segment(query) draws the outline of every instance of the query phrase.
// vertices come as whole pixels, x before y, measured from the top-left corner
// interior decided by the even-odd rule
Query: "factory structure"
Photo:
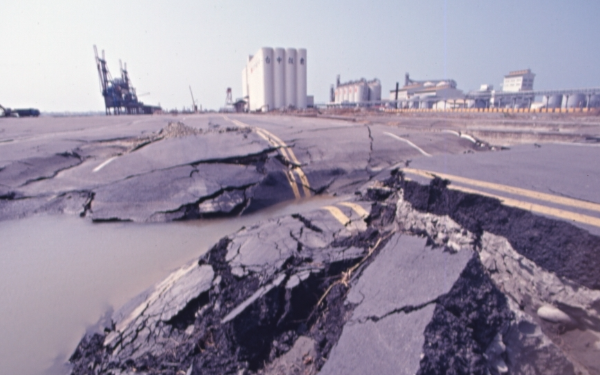
[[[103,50],[100,58],[96,46],[94,46],[95,58],[100,81],[101,92],[104,99],[105,107],[105,111],[107,115],[114,114],[114,115],[125,114],[151,114],[162,111],[160,107],[156,106],[145,105],[143,102],[139,101],[135,89],[131,83],[127,69],[127,64],[120,64],[120,69],[121,77],[113,78],[107,66],[105,55]]]
[[[407,72],[405,76],[404,86],[400,87],[398,82],[395,89],[390,90],[389,99],[376,103],[382,107],[400,109],[439,110],[470,109],[511,109],[515,110],[526,109],[578,109],[600,107],[600,88],[555,90],[534,90],[534,84],[535,74],[529,69],[510,71],[503,79],[501,90],[494,90],[493,85],[484,84],[477,90],[466,93],[458,89],[456,81],[452,79],[422,80],[412,80]],[[329,106],[336,106],[336,102],[332,101]],[[350,105],[360,105],[360,103],[346,103]]]
[[[449,99],[459,99],[464,97],[464,93],[457,89],[456,81],[452,79],[420,80],[412,80],[407,72],[404,85],[401,89],[396,83],[396,89],[390,91],[390,100],[403,103],[403,108],[410,108],[443,109]]]
[[[381,101],[381,84],[379,80],[375,79],[368,81],[363,78],[359,80],[346,82],[347,83],[340,83],[340,76],[338,75],[335,87],[332,86],[330,95],[332,103],[340,104],[347,103],[355,103],[359,105],[368,105],[372,103]]]
[[[495,90],[492,84],[482,84],[479,89],[466,93],[459,89],[456,80],[450,78],[417,80],[412,78],[406,73],[403,87],[397,82],[394,89],[390,90],[388,98],[382,98],[382,85],[379,79],[368,80],[363,78],[342,83],[338,74],[336,82],[330,89],[328,102],[317,106],[332,108],[367,107],[384,109],[405,110],[506,109],[516,110],[537,109],[568,109],[600,107],[600,88],[557,90],[534,90],[534,81],[536,76],[530,68],[508,72],[502,81],[500,90]],[[249,57],[242,71],[243,98],[236,101],[236,105],[228,104],[234,111],[266,112],[274,110],[303,110],[314,106],[313,97],[307,95],[307,49],[263,47]]]
[[[273,48],[265,47],[260,49],[253,55],[249,56],[247,63],[242,72],[243,94],[248,111],[261,111],[265,112],[277,109],[304,109],[311,104],[312,99],[307,96],[307,49],[281,48]]]

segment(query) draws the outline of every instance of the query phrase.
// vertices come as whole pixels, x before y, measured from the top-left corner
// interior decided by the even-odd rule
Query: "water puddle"
[[[311,199],[277,205],[261,212],[239,218],[159,224],[108,223],[96,224],[75,217],[59,216],[41,216],[0,223],[0,374],[38,374],[57,375],[65,372],[61,363],[71,354],[87,327],[95,323],[111,306],[117,308],[134,296],[163,278],[171,271],[189,260],[200,256],[222,237],[241,228],[274,217],[309,211],[344,199],[340,197],[316,197]]]

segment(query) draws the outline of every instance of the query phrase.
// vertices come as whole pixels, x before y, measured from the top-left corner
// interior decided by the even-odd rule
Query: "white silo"
[[[349,100],[349,86],[347,85],[343,87],[342,100],[342,102],[348,102]]]
[[[272,48],[265,47],[261,49],[263,60],[262,58],[262,63],[264,71],[264,105],[262,109],[266,111],[274,109],[274,98],[273,93],[274,81],[273,60],[274,52]]]
[[[281,109],[286,107],[286,99],[285,82],[286,78],[285,73],[286,59],[285,48],[275,48],[274,51],[273,61],[274,83],[274,109]]]
[[[296,107],[299,109],[305,109],[307,105],[307,52],[305,48],[301,48],[297,50],[296,78]]]
[[[367,84],[363,81],[362,81],[357,84],[356,89],[356,102],[359,103],[364,103],[368,101],[368,97],[369,89]]]
[[[369,83],[369,101],[381,101],[381,85],[379,80],[374,80],[370,82]]]
[[[296,107],[297,103],[296,96],[297,89],[296,80],[296,50],[292,48],[288,48],[286,51],[285,84],[285,90],[286,94],[285,99],[285,104],[286,108],[292,107]]]

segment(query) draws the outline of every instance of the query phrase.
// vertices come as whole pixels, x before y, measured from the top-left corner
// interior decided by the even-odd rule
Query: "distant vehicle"
[[[40,111],[37,109],[32,108],[24,109],[14,109],[6,108],[0,105],[0,117],[37,117],[40,115]]]
[[[29,109],[16,109],[12,111],[15,112],[20,116],[18,117],[37,117],[40,115],[40,111],[37,109],[31,108],[27,108]]]

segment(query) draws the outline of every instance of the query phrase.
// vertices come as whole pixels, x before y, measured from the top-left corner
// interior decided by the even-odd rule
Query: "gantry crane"
[[[99,57],[96,46],[94,45],[95,58],[100,81],[101,91],[104,98],[106,114],[110,116],[112,108],[112,114],[117,115],[122,113],[133,114],[150,114],[160,110],[160,107],[150,106],[146,105],[138,100],[135,89],[131,84],[128,73],[126,63],[119,62],[121,77],[113,79],[107,67],[104,51],[102,51],[102,57]]]

